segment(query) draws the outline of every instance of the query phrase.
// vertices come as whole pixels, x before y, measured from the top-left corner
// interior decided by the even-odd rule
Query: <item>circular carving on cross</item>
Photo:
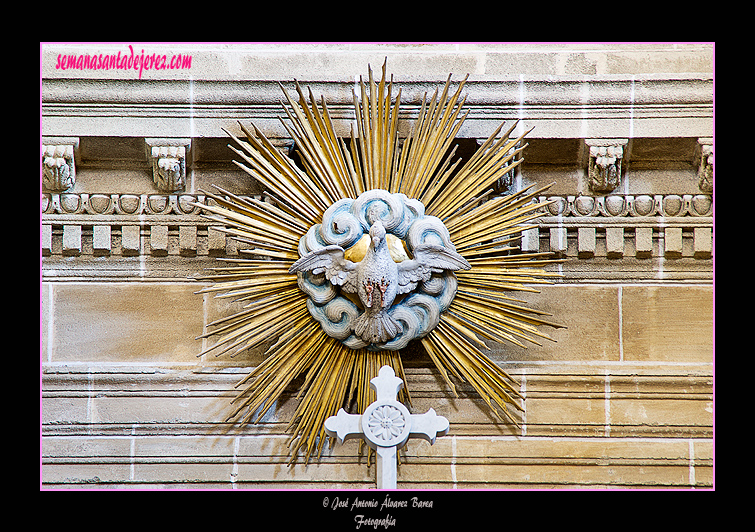
[[[368,442],[378,447],[402,446],[408,440],[411,429],[411,418],[408,409],[401,403],[397,401],[378,401],[369,406],[362,416],[362,430]]]
[[[368,425],[373,436],[377,439],[387,441],[401,434],[406,424],[406,420],[401,411],[390,405],[383,405],[374,410],[368,420]]]

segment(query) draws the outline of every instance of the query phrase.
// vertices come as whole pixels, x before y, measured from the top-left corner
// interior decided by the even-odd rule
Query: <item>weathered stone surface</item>
[[[549,319],[554,322],[567,325],[568,329],[543,329],[555,342],[541,339],[542,347],[530,343],[526,349],[509,344],[496,346],[495,355],[503,360],[531,360],[535,357],[542,361],[577,360],[618,360],[620,351],[619,338],[618,287],[610,285],[553,285],[539,287],[540,294],[527,294],[528,305],[553,314]]]
[[[202,332],[203,322],[202,307],[193,293],[197,287],[189,283],[176,284],[87,283],[83,284],[56,284],[53,288],[52,318],[54,325],[51,335],[52,363],[142,363],[151,361],[158,364],[194,363],[201,343],[193,339]],[[48,331],[46,323],[42,331]]]
[[[711,363],[713,355],[713,289],[709,286],[670,286],[624,286],[622,295],[623,351],[625,360],[634,360],[666,362],[696,362]]]

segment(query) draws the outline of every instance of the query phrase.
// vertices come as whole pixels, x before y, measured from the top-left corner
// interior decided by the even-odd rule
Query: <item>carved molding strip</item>
[[[711,112],[713,104],[713,78],[709,76],[637,79],[597,78],[586,79],[581,76],[573,79],[565,78],[558,79],[558,91],[554,90],[554,81],[549,79],[506,79],[488,80],[470,79],[465,83],[470,106],[520,106],[519,87],[525,86],[528,105],[559,106],[576,110],[585,106],[602,108],[608,113],[617,105],[640,107],[672,106],[699,107]],[[116,79],[103,79],[94,84],[90,80],[67,77],[63,79],[44,78],[43,110],[54,105],[101,105],[103,111],[114,102],[151,111],[160,106],[167,106],[175,112],[181,105],[192,106],[201,111],[237,114],[237,110],[254,106],[269,106],[278,116],[280,88],[277,80],[152,80],[147,88],[140,80]],[[353,80],[322,80],[297,78],[302,85],[310,86],[317,96],[323,95],[328,102],[328,107],[341,105],[348,106],[352,103]],[[442,78],[430,80],[400,80],[406,104],[419,107],[424,93]],[[585,87],[589,88],[589,100],[584,102]],[[632,97],[632,85],[636,90]]]
[[[44,193],[42,197],[41,206],[43,215],[67,215],[71,214],[98,215],[172,215],[176,216],[193,215],[199,215],[199,209],[190,205],[190,202],[200,202],[205,203],[205,195],[184,194],[180,195],[150,194],[106,194],[70,193],[54,194]]]
[[[666,195],[606,196],[543,196],[538,198],[543,216],[538,221],[538,227],[524,232],[521,249],[528,252],[553,252],[562,257],[581,259],[607,258],[612,259],[632,258],[708,259],[712,258],[713,216],[712,195]],[[62,193],[42,195],[42,253],[44,257],[89,255],[98,256],[124,256],[181,257],[234,256],[251,245],[239,243],[215,228],[215,224],[205,219],[190,202],[206,203],[211,200],[200,194],[159,195]]]
[[[706,194],[690,195],[667,194],[669,195],[643,195],[577,196],[540,196],[539,203],[550,201],[556,202],[541,208],[541,212],[554,216],[573,217],[713,217],[713,203],[712,196]]]
[[[707,217],[713,216],[713,203],[712,196],[707,194],[687,195],[666,194],[662,195],[555,196],[540,196],[537,201],[544,204],[551,200],[555,202],[540,209],[546,215],[568,217]],[[43,193],[41,201],[41,211],[43,215],[67,215],[72,214],[97,215],[170,215],[174,216],[199,215],[199,209],[190,205],[191,201],[206,204],[208,200],[203,194],[133,194]]]

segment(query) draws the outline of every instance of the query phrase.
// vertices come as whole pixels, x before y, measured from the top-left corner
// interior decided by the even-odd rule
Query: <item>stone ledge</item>
[[[503,121],[522,119],[524,129],[536,126],[528,138],[712,137],[713,80],[704,77],[696,79],[519,80],[490,82],[470,80],[465,86],[467,118],[458,136],[485,138]],[[224,129],[238,132],[238,121],[253,122],[270,138],[287,138],[287,133],[278,120],[284,114],[279,102],[284,97],[277,82],[233,81],[164,81],[147,84],[134,80],[89,81],[65,79],[44,81],[42,110],[45,135],[147,137],[161,136],[184,137],[218,137]],[[353,82],[312,83],[300,79],[302,85],[311,88],[316,97],[324,95],[339,135],[347,136],[353,119]],[[425,93],[432,94],[439,83],[394,83],[402,87],[402,119],[414,119]],[[113,119],[131,116],[127,122]]]
[[[42,474],[43,484],[56,487],[95,486],[99,488],[170,485],[180,487],[213,485],[221,488],[252,487],[267,489],[278,487],[326,489],[344,485],[374,488],[374,461],[368,466],[366,449],[361,454],[355,441],[325,449],[322,457],[306,466],[299,464],[287,469],[286,436],[273,434],[256,436],[245,435],[185,436],[150,436],[140,433],[120,437],[74,436],[48,436],[43,439]],[[642,438],[477,437],[450,435],[439,439],[432,448],[424,442],[407,445],[399,468],[399,488],[478,487],[560,488],[577,487],[708,487],[712,485],[712,439],[662,438],[652,441]]]
[[[560,196],[540,197],[542,217],[538,219],[538,227],[525,232],[522,251],[549,252],[580,261],[603,257],[619,260],[626,257],[709,260],[713,256],[713,203],[710,195],[669,195],[609,196]],[[233,256],[250,247],[214,229],[215,225],[200,215],[200,209],[188,204],[192,202],[204,203],[209,200],[202,194],[158,195],[65,193],[61,194],[42,194],[42,256],[114,255],[190,256]]]

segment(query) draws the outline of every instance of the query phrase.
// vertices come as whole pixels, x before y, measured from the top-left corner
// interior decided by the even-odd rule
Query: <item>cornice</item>
[[[556,106],[625,105],[641,106],[650,105],[713,105],[713,76],[693,76],[681,76],[660,78],[639,76],[572,78],[557,76],[503,80],[467,80],[464,87],[465,105],[477,106],[492,105],[549,105]],[[292,93],[296,90],[294,81],[240,80],[195,80],[181,79],[144,81],[127,79],[103,79],[99,80],[68,78],[43,79],[42,90],[42,106],[58,104],[185,105],[195,106],[278,105],[282,98],[281,86]],[[356,83],[343,81],[310,81],[298,80],[305,91],[311,90],[318,101],[322,96],[329,106],[352,105]],[[401,89],[402,105],[420,105],[425,94],[430,94],[439,87],[437,81],[395,81],[394,91]]]
[[[563,78],[482,81],[468,80],[465,86],[467,120],[459,135],[465,137],[484,137],[503,120],[524,120],[527,126],[536,126],[529,138],[626,137],[630,132],[637,136],[712,136],[713,80],[704,76],[664,78],[622,77],[575,79]],[[157,132],[179,136],[222,136],[222,128],[236,129],[236,121],[254,121],[269,137],[286,136],[278,118],[285,117],[280,105],[283,95],[278,82],[261,80],[156,80],[102,79],[44,79],[42,87],[42,127],[44,135],[94,136],[154,136]],[[353,118],[353,83],[342,81],[299,81],[305,91],[310,90],[318,100],[322,96],[337,127],[347,134]],[[438,88],[437,82],[409,81],[395,84],[402,89],[401,117],[406,120],[417,115],[423,98]],[[291,94],[295,94],[293,81],[282,84]]]

